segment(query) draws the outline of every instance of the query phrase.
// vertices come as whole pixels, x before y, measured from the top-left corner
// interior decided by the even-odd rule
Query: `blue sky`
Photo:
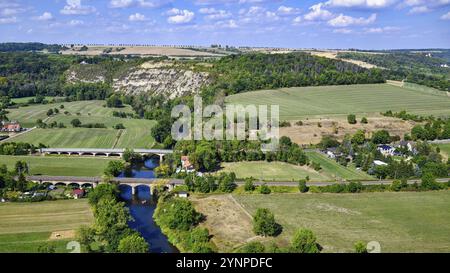
[[[36,41],[48,43],[115,43],[198,45],[223,44],[238,46],[258,46],[308,48],[358,48],[367,49],[400,48],[432,48],[441,47],[450,48],[450,0],[270,0],[75,0],[0,0],[0,41]]]

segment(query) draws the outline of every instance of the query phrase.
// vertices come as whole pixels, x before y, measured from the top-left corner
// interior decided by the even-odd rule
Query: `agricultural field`
[[[83,225],[90,225],[94,219],[87,200],[64,200],[62,201],[51,201],[36,203],[0,203],[0,252],[14,253],[20,253],[37,252],[39,247],[45,244],[50,243],[55,246],[57,252],[67,252],[66,247],[67,242],[73,240],[76,229]],[[61,239],[56,239],[55,234],[57,233],[61,235]]]
[[[42,175],[65,176],[101,176],[109,162],[116,159],[103,158],[85,157],[74,157],[52,156],[10,156],[0,155],[0,165],[5,164],[10,169],[14,169],[15,163],[18,161],[23,161],[27,162],[29,169],[29,175]]]
[[[252,194],[232,195],[249,214],[254,214],[257,208],[269,208],[274,214],[276,219],[283,227],[283,233],[274,240],[283,245],[287,245],[294,232],[299,228],[310,228],[316,235],[319,243],[323,248],[323,252],[352,252],[354,243],[360,240],[367,242],[376,241],[380,243],[382,252],[450,252],[450,210],[448,210],[448,201],[450,197],[450,191],[441,191],[437,192],[406,192],[396,193],[392,192],[355,194],[278,194],[264,195]],[[233,222],[237,225],[242,226],[248,225],[249,217],[243,217]],[[223,212],[222,207],[214,209],[215,218],[220,218]],[[208,220],[210,215],[206,214]]]
[[[16,120],[25,126],[34,126],[37,119],[45,120],[47,124],[55,121],[64,124],[67,128],[41,129],[36,129],[32,131],[10,139],[7,141],[24,142],[31,143],[37,145],[41,143],[54,148],[60,147],[69,148],[151,148],[154,144],[154,140],[151,135],[151,128],[155,125],[156,121],[136,119],[125,119],[112,116],[113,111],[132,112],[131,107],[117,108],[109,108],[103,107],[104,101],[77,101],[79,102],[61,103],[23,107],[11,110],[8,116],[11,120]],[[79,119],[83,124],[92,123],[103,123],[108,128],[73,128],[70,122],[75,118]],[[60,113],[53,116],[47,119],[47,110],[53,108],[58,108]],[[123,123],[125,129],[121,130],[117,130],[112,128],[115,124]],[[60,109],[60,105],[64,105],[64,109]],[[66,110],[69,114],[63,114]]]
[[[309,117],[325,118],[355,114],[371,116],[390,110],[395,111],[405,110],[410,113],[439,116],[450,115],[450,99],[445,92],[439,93],[435,93],[413,89],[404,88],[387,84],[369,84],[365,85],[337,86],[306,87],[286,88],[275,90],[268,90],[249,92],[230,96],[226,98],[226,103],[249,105],[247,104],[264,105],[280,105],[280,120],[296,120]]]
[[[337,181],[346,180],[373,180],[374,178],[364,172],[357,170],[351,166],[345,167],[317,152],[307,152],[308,156],[310,160],[320,164],[323,170],[317,171],[307,166],[298,166],[282,162],[242,162],[222,163],[220,172],[234,172],[239,180],[251,177],[264,181],[280,181],[284,182],[291,181],[297,181],[306,177],[309,176],[311,182]]]
[[[31,99],[35,99],[37,97],[33,96],[31,97],[26,97],[16,98],[12,98],[11,101],[17,104],[22,103],[28,103]],[[57,97],[45,96],[44,98],[45,100],[50,101],[55,98]]]
[[[297,181],[306,177],[309,176],[312,181],[327,181],[332,178],[313,169],[306,166],[298,166],[282,162],[268,162],[262,161],[260,162],[244,162],[222,163],[222,168],[219,172],[234,172],[239,180],[251,177],[264,181],[281,181],[285,182],[290,181]]]

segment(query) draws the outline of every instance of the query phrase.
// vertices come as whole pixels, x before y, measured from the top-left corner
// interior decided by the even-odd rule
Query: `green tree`
[[[90,205],[95,206],[98,204],[101,199],[111,199],[115,200],[118,198],[119,192],[118,186],[114,184],[104,183],[97,185],[93,190],[89,191],[88,197]]]
[[[358,130],[353,136],[351,140],[352,143],[355,144],[360,145],[364,144],[366,139],[365,138],[365,131],[361,130]]]
[[[136,233],[129,235],[121,239],[118,246],[118,252],[123,253],[147,253],[149,248],[148,244],[143,237]]]
[[[353,114],[351,114],[347,116],[348,123],[351,124],[355,124],[357,123],[356,116]]]
[[[421,179],[422,183],[421,184],[421,188],[424,190],[437,190],[441,189],[441,188],[438,182],[436,182],[436,180],[434,176],[430,173],[426,173],[424,174],[423,174]]]
[[[258,208],[254,217],[253,218],[253,231],[258,235],[265,236],[274,236],[278,235],[281,231],[281,227],[277,222],[276,224],[275,218],[273,214],[270,210],[263,208]]]
[[[291,247],[293,252],[296,253],[318,253],[320,252],[319,247],[316,241],[316,237],[312,231],[307,229],[299,229],[295,233],[291,243]]]
[[[255,190],[255,186],[253,182],[254,179],[252,178],[246,178],[245,181],[244,190],[248,192],[251,192]]]
[[[53,115],[54,113],[53,109],[49,109],[47,112],[47,116],[49,116],[49,117]]]
[[[372,142],[375,144],[385,144],[390,143],[390,135],[388,131],[384,130],[379,130],[381,131],[376,131],[372,136]]]
[[[79,127],[80,127],[82,123],[81,122],[79,119],[73,119],[71,122],[71,124],[74,128]]]
[[[189,200],[177,198],[174,198],[167,201],[161,203],[158,207],[155,213],[155,218],[159,219],[158,222],[162,227],[166,227],[172,229],[188,231],[192,227],[199,223],[203,216],[195,210],[192,204]]]
[[[301,193],[305,193],[309,191],[309,188],[306,183],[306,180],[303,180],[303,179],[299,181],[299,190]]]
[[[125,165],[123,162],[115,160],[116,161],[112,161],[108,162],[108,164],[104,172],[105,174],[110,176],[117,177],[121,172],[125,170]]]

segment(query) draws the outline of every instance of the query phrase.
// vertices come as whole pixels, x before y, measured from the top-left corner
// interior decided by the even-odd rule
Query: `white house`
[[[382,145],[378,146],[377,150],[381,152],[384,156],[394,156],[396,151],[397,150],[393,147],[389,145]]]
[[[380,166],[388,166],[388,164],[384,162],[379,160],[375,160],[373,163],[375,164],[373,165]]]

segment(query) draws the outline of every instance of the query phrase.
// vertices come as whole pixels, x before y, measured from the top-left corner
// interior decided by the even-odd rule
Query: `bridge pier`
[[[132,190],[132,194],[133,196],[136,195],[137,191],[136,192],[136,187],[132,186],[131,188]]]
[[[162,163],[164,158],[164,154],[158,154],[160,159],[160,161],[158,162]]]

